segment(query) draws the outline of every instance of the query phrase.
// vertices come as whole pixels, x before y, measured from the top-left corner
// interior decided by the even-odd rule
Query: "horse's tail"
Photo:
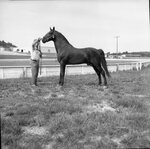
[[[112,76],[110,74],[107,67],[107,63],[105,57],[104,51],[102,49],[98,49],[101,59],[101,63],[103,68],[106,73],[107,76],[110,77]]]

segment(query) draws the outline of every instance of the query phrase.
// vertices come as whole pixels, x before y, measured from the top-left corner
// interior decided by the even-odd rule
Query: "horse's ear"
[[[55,27],[53,27],[53,31],[55,31]]]
[[[52,28],[50,26],[50,31],[52,31]]]

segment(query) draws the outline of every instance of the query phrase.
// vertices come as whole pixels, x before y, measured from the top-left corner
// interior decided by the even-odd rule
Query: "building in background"
[[[41,45],[41,49],[42,53],[56,53],[55,47],[42,46]]]
[[[0,51],[5,51],[5,48],[1,46],[0,47]]]

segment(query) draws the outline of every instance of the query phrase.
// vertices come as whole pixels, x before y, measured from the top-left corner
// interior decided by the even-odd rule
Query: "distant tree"
[[[5,48],[9,48],[14,47],[12,48],[18,47],[9,42],[7,43],[3,40],[1,41],[0,42],[0,46],[1,46]]]
[[[6,44],[10,47],[16,47],[16,46],[9,42]]]

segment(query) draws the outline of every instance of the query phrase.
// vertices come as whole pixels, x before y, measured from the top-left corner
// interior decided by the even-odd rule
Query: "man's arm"
[[[40,41],[41,39],[39,37],[38,42],[38,49],[40,53],[40,58],[42,58],[42,54],[41,50]]]

